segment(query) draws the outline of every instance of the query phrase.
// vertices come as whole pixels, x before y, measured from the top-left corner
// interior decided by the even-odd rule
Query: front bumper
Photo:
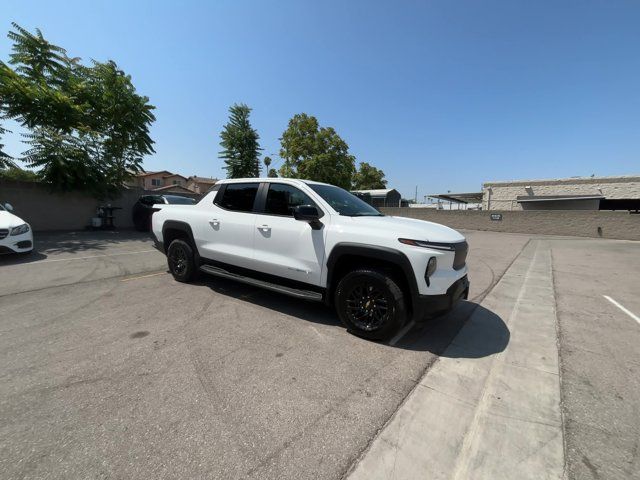
[[[453,308],[459,300],[468,298],[470,283],[466,274],[455,282],[448,288],[446,293],[441,295],[418,295],[414,303],[414,319],[417,321],[423,320],[432,316],[445,313]]]
[[[7,236],[0,240],[0,254],[9,253],[25,253],[33,250],[33,236],[31,231],[20,235],[12,236]]]

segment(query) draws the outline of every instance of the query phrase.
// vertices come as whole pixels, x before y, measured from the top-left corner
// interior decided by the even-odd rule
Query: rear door
[[[299,205],[314,205],[322,212],[320,208],[305,192],[294,186],[282,183],[265,183],[262,187],[264,191],[261,196],[262,201],[257,207],[254,237],[254,257],[255,269],[270,274],[315,285],[320,285],[321,276],[325,253],[324,238],[325,227],[314,231],[307,222],[295,220],[293,216],[293,209]],[[330,216],[324,215],[321,221],[326,221]]]
[[[207,218],[203,221],[198,222],[198,232],[193,232],[197,239],[200,253],[202,257],[246,268],[252,268],[255,216],[253,210],[259,186],[259,182],[247,182],[245,183],[233,183],[223,184],[214,200],[214,204],[207,210]]]

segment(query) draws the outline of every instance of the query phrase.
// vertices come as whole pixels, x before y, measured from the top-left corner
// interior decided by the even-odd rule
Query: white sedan
[[[11,205],[7,203],[3,205],[0,203],[0,254],[5,253],[26,253],[33,251],[33,236],[30,225],[17,216],[10,213],[13,209]]]

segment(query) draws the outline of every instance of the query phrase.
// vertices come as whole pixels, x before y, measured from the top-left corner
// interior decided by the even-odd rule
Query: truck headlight
[[[423,240],[417,240],[402,238],[398,238],[398,242],[408,245],[421,247],[439,250],[448,251],[454,251],[455,249],[454,244],[442,242],[431,242]]]
[[[29,232],[30,229],[28,224],[24,224],[20,225],[11,229],[10,236],[14,236],[23,234]]]
[[[425,274],[425,279],[428,287],[429,285],[430,287],[430,276],[436,271],[437,267],[437,261],[436,257],[430,257],[427,266]]]

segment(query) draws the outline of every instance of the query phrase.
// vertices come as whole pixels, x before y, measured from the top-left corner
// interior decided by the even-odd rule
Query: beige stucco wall
[[[186,185],[186,188],[196,193],[201,194],[207,193],[209,189],[214,185],[210,183],[198,182],[191,180],[189,180]]]
[[[172,182],[176,181],[176,185],[184,186],[186,187],[187,180],[186,178],[179,175],[170,175],[163,178],[164,183],[163,186],[173,185],[174,183]]]
[[[627,212],[601,211],[567,211],[563,210],[537,211],[507,211],[495,212],[464,210],[457,211],[411,208],[380,208],[382,212],[388,215],[403,216],[440,223],[456,229],[480,230],[517,233],[554,235],[636,240],[640,240],[640,214],[631,214]],[[501,221],[491,220],[491,213],[499,213],[503,216]]]
[[[621,199],[640,198],[640,176],[631,176],[627,177],[604,177],[549,180],[540,180],[505,182],[488,182],[483,184],[483,210],[522,210],[522,206],[516,200],[518,196],[571,195],[601,195],[608,199]]]
[[[137,177],[138,181],[138,187],[148,189],[157,188],[165,185],[163,178],[163,176],[167,174],[163,172],[162,173],[146,175]],[[157,186],[152,185],[152,179],[156,180],[160,180],[161,184]]]

